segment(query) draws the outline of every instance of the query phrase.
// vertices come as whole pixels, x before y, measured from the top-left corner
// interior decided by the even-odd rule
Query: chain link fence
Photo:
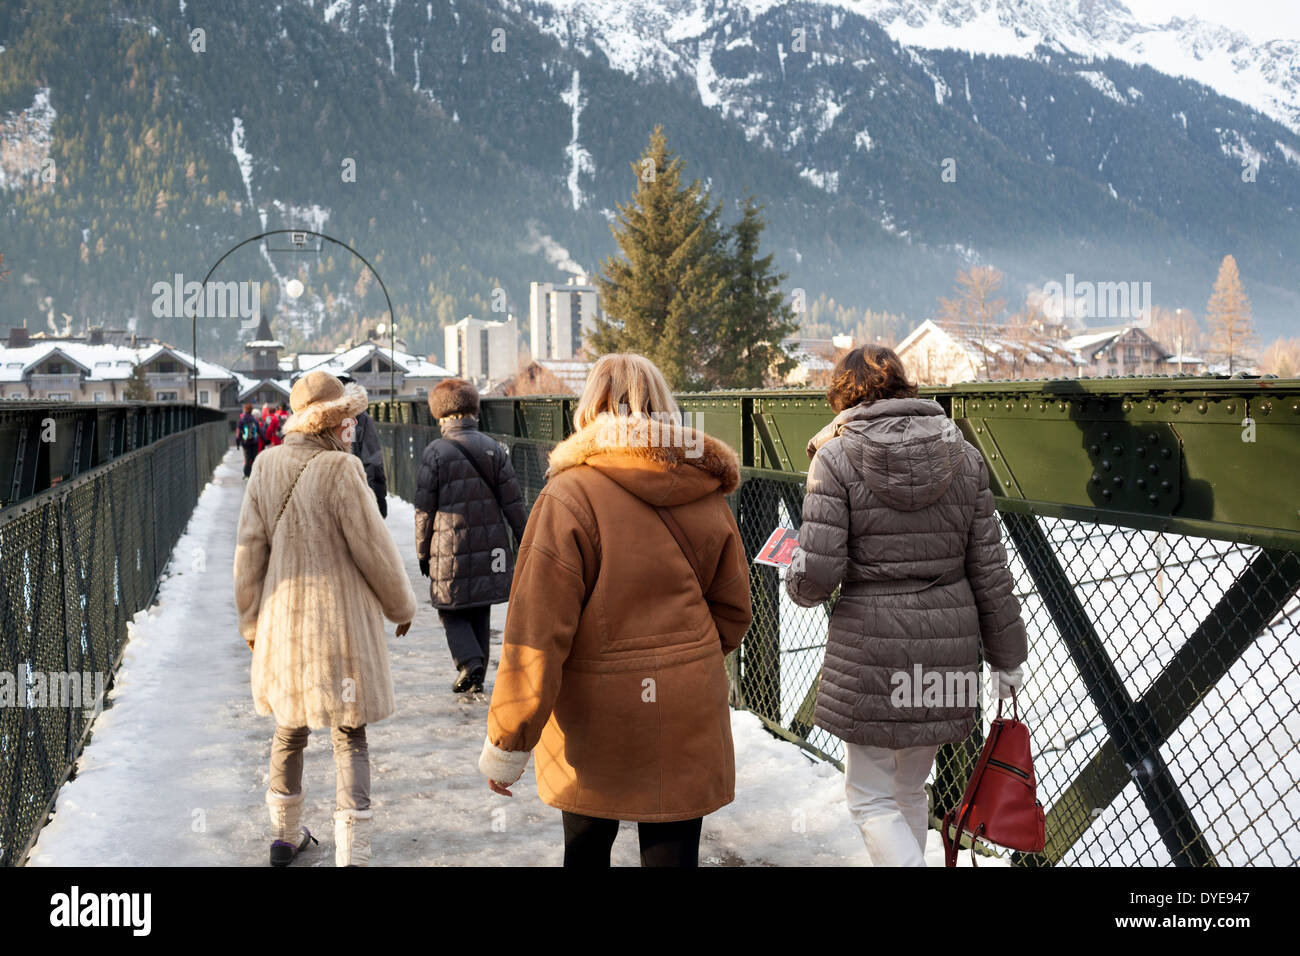
[[[1033,733],[1039,796],[1047,811],[1047,844],[1042,854],[1000,853],[1013,865],[1295,865],[1300,854],[1300,553],[1196,537],[1037,516],[1003,499],[998,516],[1031,641],[1020,711]],[[843,742],[811,723],[831,607],[801,608],[787,600],[777,568],[750,563],[754,621],[739,651],[728,659],[733,705],[753,711],[775,733],[838,765]],[[777,525],[799,528],[805,484],[800,475],[745,468],[741,485],[730,499],[750,559]],[[933,825],[960,800],[989,720],[986,697],[975,731],[967,741],[942,748],[929,785]],[[411,501],[420,452],[439,433],[433,425],[381,423],[392,493]],[[495,435],[506,444],[529,505],[543,485],[550,442]]]
[[[45,821],[58,789],[71,771],[122,654],[129,620],[152,602],[160,577],[204,487],[229,446],[229,426],[225,420],[211,421],[158,440],[0,512],[0,761],[0,865],[19,865]]]

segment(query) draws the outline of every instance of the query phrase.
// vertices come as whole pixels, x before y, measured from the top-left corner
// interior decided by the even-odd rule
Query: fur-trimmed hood
[[[547,479],[581,465],[590,465],[649,503],[656,505],[670,505],[698,499],[714,491],[729,495],[739,485],[739,459],[737,453],[726,444],[696,429],[641,417],[618,415],[606,412],[557,445],[549,454]]]

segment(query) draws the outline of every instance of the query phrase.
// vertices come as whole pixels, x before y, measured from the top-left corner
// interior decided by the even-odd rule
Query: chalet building
[[[1081,360],[1080,375],[1095,377],[1109,376],[1166,374],[1174,370],[1169,361],[1173,354],[1149,336],[1143,329],[1131,326],[1122,326],[1117,328],[1091,330],[1077,334],[1065,340],[1065,346],[1078,354]]]
[[[990,325],[981,328],[972,324],[940,323],[926,319],[895,348],[912,378],[921,385],[947,385],[967,381],[1034,378],[1078,377],[1085,363],[1077,352],[1058,336],[1058,328],[1049,323],[1037,326]]]
[[[447,369],[419,356],[384,346],[376,339],[330,353],[299,353],[290,362],[291,368],[284,370],[294,380],[307,372],[320,369],[335,375],[348,375],[366,389],[372,400],[383,400],[401,396],[424,397],[440,381],[453,376]]]
[[[139,365],[154,401],[193,402],[197,391],[198,404],[217,410],[237,383],[230,369],[194,357],[189,353],[165,344],[123,333],[93,329],[83,336],[55,337],[28,334],[25,329],[12,329],[6,342],[0,346],[0,399],[84,402],[112,402],[125,400],[127,385]]]

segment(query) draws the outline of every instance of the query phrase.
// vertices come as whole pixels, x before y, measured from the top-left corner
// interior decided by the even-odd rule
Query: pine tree
[[[661,127],[656,127],[640,160],[631,164],[638,183],[632,202],[619,205],[612,231],[621,254],[605,260],[596,281],[605,314],[588,337],[587,348],[596,353],[637,351],[654,361],[674,389],[689,388],[702,383],[701,356],[712,354],[725,329],[729,310],[726,237],[719,225],[720,207],[710,203],[709,196],[698,180],[683,184],[684,161],[669,150]]]
[[[1234,257],[1227,254],[1222,261],[1212,294],[1207,304],[1206,319],[1213,354],[1225,360],[1230,374],[1251,362],[1245,351],[1255,342],[1255,337],[1250,302],[1245,293]]]
[[[137,362],[133,365],[131,373],[126,382],[124,388],[123,396],[126,400],[145,401],[153,401],[153,390],[147,379],[143,365]]]
[[[760,239],[764,224],[761,206],[749,195],[744,202],[742,218],[731,231],[731,251],[726,264],[729,280],[729,309],[716,348],[705,368],[708,384],[721,388],[762,387],[771,375],[781,378],[795,367],[797,361],[782,347],[782,341],[800,328],[793,309],[779,288],[787,275],[772,272],[773,253],[760,257]]]

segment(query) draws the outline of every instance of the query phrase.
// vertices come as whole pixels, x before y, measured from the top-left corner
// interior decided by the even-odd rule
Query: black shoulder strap
[[[446,442],[457,450],[468,462],[491,492],[497,504],[503,518],[505,517],[504,506],[501,500],[499,489],[494,481],[490,479],[485,470],[474,454],[458,441],[446,436],[441,436],[442,440]]]

